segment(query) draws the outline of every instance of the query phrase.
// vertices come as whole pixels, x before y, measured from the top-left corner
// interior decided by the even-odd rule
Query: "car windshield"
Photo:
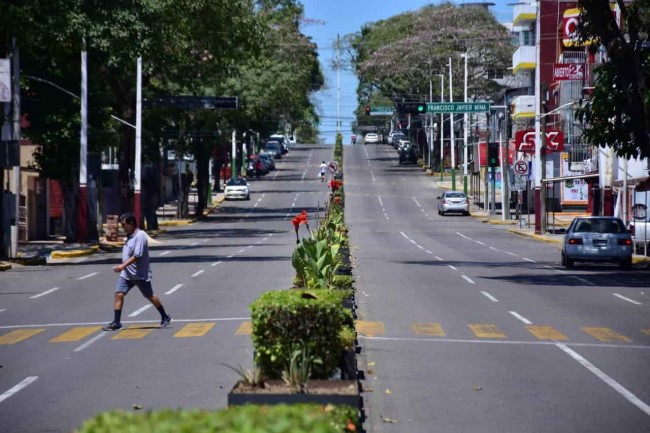
[[[623,223],[619,219],[605,218],[592,218],[588,219],[581,219],[576,222],[573,232],[583,233],[581,232],[604,233],[611,233],[615,234],[622,233],[626,233],[627,231]]]
[[[465,194],[462,192],[446,192],[445,195],[446,198],[465,198]]]
[[[229,180],[228,181],[226,185],[229,186],[244,186],[247,184],[244,178],[234,178]]]

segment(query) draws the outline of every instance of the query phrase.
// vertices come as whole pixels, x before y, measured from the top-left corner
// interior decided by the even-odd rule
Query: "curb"
[[[519,236],[526,237],[537,240],[543,242],[551,243],[560,244],[562,243],[562,239],[551,238],[546,236],[530,233],[525,232],[515,229],[508,229],[508,232],[512,233]]]
[[[85,256],[93,254],[99,250],[99,245],[94,245],[86,249],[75,250],[61,251],[52,251],[50,254],[50,259],[72,258]]]
[[[4,262],[0,262],[0,272],[3,272],[12,269],[12,265],[9,263]]]

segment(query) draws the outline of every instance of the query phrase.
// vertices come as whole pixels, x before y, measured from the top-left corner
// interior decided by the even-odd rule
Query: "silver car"
[[[439,201],[438,204],[438,215],[444,215],[449,212],[454,212],[461,213],[468,216],[470,215],[469,208],[469,203],[467,197],[464,192],[454,191],[445,191],[442,196],[437,197]]]
[[[633,244],[630,233],[620,219],[615,217],[577,217],[571,223],[564,237],[561,258],[562,265],[570,269],[576,261],[597,262],[612,262],[617,263],[624,268],[630,268],[632,264]]]

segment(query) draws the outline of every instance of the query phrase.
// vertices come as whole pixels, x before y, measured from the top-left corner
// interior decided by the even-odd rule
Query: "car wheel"
[[[630,257],[625,259],[624,259],[619,262],[619,266],[624,269],[630,269],[632,266],[632,258]]]
[[[439,215],[444,216],[445,216],[445,212],[443,211],[439,211]]]
[[[250,200],[250,194],[248,194],[245,199],[246,200]]]
[[[574,265],[574,260],[569,258],[563,253],[562,255],[562,259],[563,265],[567,268],[572,268]]]

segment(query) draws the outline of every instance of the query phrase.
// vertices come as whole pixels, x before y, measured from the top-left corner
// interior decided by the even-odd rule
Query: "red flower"
[[[338,180],[332,179],[329,184],[330,189],[334,192],[338,190],[343,184],[343,182]]]
[[[292,223],[294,226],[296,231],[297,231],[301,223],[302,224],[308,225],[308,218],[306,210],[303,210],[303,211],[292,219]]]

